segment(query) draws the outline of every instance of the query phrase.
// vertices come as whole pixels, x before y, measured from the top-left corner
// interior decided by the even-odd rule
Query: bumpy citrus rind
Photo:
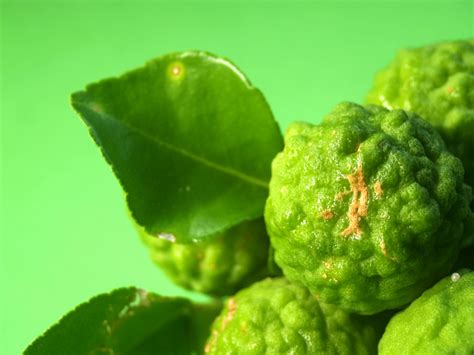
[[[446,142],[449,149],[462,160],[465,168],[465,179],[470,185],[474,185],[474,157],[472,153],[474,149],[474,39],[469,40],[451,41],[417,48],[401,50],[392,62],[375,77],[374,84],[367,97],[367,103],[382,105],[390,109],[399,108],[415,112],[428,121],[440,132]]]
[[[417,299],[407,308],[393,317],[389,323],[379,345],[379,351],[380,355],[425,354],[474,354],[474,272],[464,270],[455,273],[443,279]]]
[[[228,299],[220,315],[214,322],[205,350],[209,354],[243,354],[247,355],[268,354],[375,354],[380,333],[372,322],[366,317],[350,315],[333,306],[321,304],[316,299],[308,290],[303,287],[289,283],[285,278],[276,278],[263,280],[239,292],[234,296]]]
[[[471,189],[463,181],[462,163],[448,151],[439,135],[430,125],[415,114],[397,110],[390,111],[378,106],[363,107],[352,103],[342,103],[318,126],[302,123],[291,124],[285,136],[285,148],[273,161],[269,195],[265,210],[267,228],[275,251],[276,261],[290,280],[305,285],[324,302],[334,304],[351,312],[371,314],[405,305],[421,294],[424,290],[449,272],[463,243],[466,221],[470,213]]]
[[[139,228],[140,236],[149,248],[152,260],[177,284],[187,289],[218,297],[233,294],[238,290],[269,275],[267,267],[269,242],[263,219],[258,219],[240,224],[207,241],[193,244],[178,244],[169,239],[152,236],[146,233],[143,228]]]

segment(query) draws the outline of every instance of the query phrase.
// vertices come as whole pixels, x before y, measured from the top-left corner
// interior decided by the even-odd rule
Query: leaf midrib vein
[[[122,121],[114,119],[115,120],[129,129],[146,138],[164,147],[169,150],[173,151],[186,157],[223,173],[263,188],[268,189],[268,183],[262,180],[240,172],[232,168],[224,166],[202,157],[194,154],[184,149],[175,146],[156,137],[153,137],[134,127]],[[83,106],[99,115],[101,117],[107,118],[112,116],[105,114],[93,109],[90,105],[75,101],[74,104]]]

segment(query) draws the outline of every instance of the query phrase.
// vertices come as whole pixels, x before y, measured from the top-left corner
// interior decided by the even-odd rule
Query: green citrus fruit
[[[372,325],[372,320],[362,316],[350,315],[333,306],[321,304],[305,287],[289,283],[285,278],[263,280],[229,298],[221,313],[214,322],[205,350],[208,354],[243,354],[247,355],[272,354],[375,354],[378,340],[381,335],[375,324],[381,328],[379,319]]]
[[[156,237],[148,234],[141,228],[139,228],[140,235],[149,248],[153,261],[177,284],[185,288],[215,296],[220,296],[232,294],[238,290],[268,275],[267,267],[269,242],[262,219],[242,223],[207,241],[191,244],[178,244],[166,235]]]
[[[391,64],[376,76],[373,88],[368,95],[367,102],[382,105],[388,108],[399,108],[415,112],[435,126],[439,131],[446,142],[449,149],[463,161],[466,173],[465,177],[470,186],[474,185],[474,40],[448,42],[412,49],[407,49],[400,51]]]
[[[342,103],[319,125],[296,123],[290,126],[285,137],[285,148],[273,161],[269,197],[266,204],[265,217],[277,263],[290,280],[303,284],[320,297],[321,301],[337,305],[349,311],[370,314],[402,306],[420,295],[424,290],[449,272],[461,248],[466,221],[470,212],[471,190],[463,181],[462,163],[448,151],[438,133],[426,122],[414,114],[398,110],[389,111],[381,107],[373,106],[364,107],[350,103]]]
[[[393,317],[389,323],[379,345],[379,351],[380,355],[423,354],[464,354],[469,355],[474,353],[474,273],[464,270],[443,279],[417,299],[406,309]]]

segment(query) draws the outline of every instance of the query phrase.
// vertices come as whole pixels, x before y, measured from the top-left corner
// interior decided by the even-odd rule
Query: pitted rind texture
[[[383,105],[389,109],[398,108],[415,112],[435,126],[441,134],[446,142],[449,149],[463,161],[466,175],[465,179],[472,187],[474,183],[474,39],[463,41],[447,42],[420,48],[401,50],[389,66],[380,72],[375,78],[374,85],[367,98],[368,103]]]
[[[194,244],[177,244],[164,239],[148,235],[144,230],[140,228],[140,235],[149,248],[152,259],[175,283],[185,288],[214,296],[230,295],[256,281],[268,276],[267,264],[268,258],[269,241],[262,218],[254,221],[245,222],[207,241]]]
[[[205,349],[206,354],[243,354],[247,355],[268,354],[375,354],[379,337],[375,325],[364,317],[352,316],[333,306],[320,304],[314,296],[306,289],[300,286],[290,283],[284,278],[263,280],[241,291],[227,301],[219,317],[215,320],[211,330],[211,334]]]
[[[285,148],[273,161],[269,195],[265,210],[265,220],[278,264],[289,279],[305,285],[324,302],[334,304],[352,312],[370,314],[402,306],[420,295],[424,290],[449,272],[460,250],[465,223],[470,210],[471,190],[463,181],[463,170],[460,160],[448,152],[438,133],[426,122],[414,114],[398,110],[389,111],[377,106],[364,107],[350,103],[342,103],[317,126],[297,122],[288,128],[285,138]]]
[[[449,276],[439,282],[411,304],[408,308],[394,316],[389,323],[379,345],[379,354],[383,355],[424,354],[474,354],[474,272],[459,271],[458,275]]]

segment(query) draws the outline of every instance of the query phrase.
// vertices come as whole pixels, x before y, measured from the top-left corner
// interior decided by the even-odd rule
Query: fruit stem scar
[[[353,194],[352,199],[347,214],[349,221],[349,226],[341,232],[341,236],[348,236],[352,234],[361,235],[362,231],[359,224],[362,217],[367,216],[368,210],[368,190],[364,178],[361,161],[360,163],[359,161],[357,170],[352,174],[348,175],[347,178],[351,186],[351,191]]]
[[[333,212],[330,210],[325,210],[323,211],[322,211],[320,215],[321,215],[321,217],[325,220],[329,220],[333,218],[334,216]]]

